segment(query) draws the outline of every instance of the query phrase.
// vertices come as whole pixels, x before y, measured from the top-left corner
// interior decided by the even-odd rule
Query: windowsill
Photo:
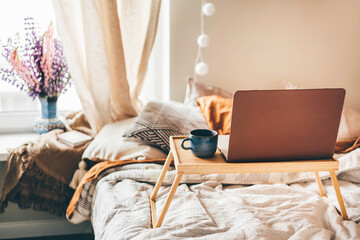
[[[0,162],[5,161],[6,161],[8,156],[8,152],[7,149],[11,148],[15,148],[19,146],[24,143],[34,140],[38,137],[39,137],[39,134],[32,132],[24,132],[22,133],[0,133]]]

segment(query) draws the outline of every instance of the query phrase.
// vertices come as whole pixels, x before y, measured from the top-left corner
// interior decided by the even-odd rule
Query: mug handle
[[[185,150],[191,150],[191,147],[185,147],[184,144],[185,142],[191,140],[190,138],[187,138],[183,139],[181,143],[181,147]]]

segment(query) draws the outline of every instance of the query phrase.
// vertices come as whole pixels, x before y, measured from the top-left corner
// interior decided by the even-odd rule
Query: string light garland
[[[215,12],[216,11],[215,7],[213,3],[209,3],[205,0],[202,0],[201,5],[202,3],[201,10],[201,31],[199,36],[197,39],[198,49],[197,56],[195,62],[195,70],[194,77],[195,81],[197,79],[197,75],[202,76],[206,75],[209,71],[209,70],[208,66],[206,62],[204,62],[202,54],[202,49],[208,47],[210,43],[210,39],[209,39],[208,35],[205,34],[204,27],[204,15],[207,16],[212,16]]]
[[[215,7],[213,3],[205,3],[204,5],[203,3],[202,9],[202,13],[206,15],[206,16],[210,16],[214,14],[215,12]]]

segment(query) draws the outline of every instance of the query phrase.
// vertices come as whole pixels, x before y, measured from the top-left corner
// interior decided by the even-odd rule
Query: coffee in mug
[[[201,158],[208,158],[214,156],[215,152],[216,152],[217,148],[218,135],[217,132],[209,129],[195,129],[190,132],[189,137],[183,139],[181,143],[181,147],[186,150],[191,150],[194,155]],[[186,141],[190,141],[190,147],[185,147],[184,145]]]

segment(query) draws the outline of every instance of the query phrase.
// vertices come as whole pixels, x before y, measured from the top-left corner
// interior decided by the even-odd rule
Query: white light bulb
[[[207,3],[203,5],[202,10],[203,14],[207,16],[210,16],[214,14],[216,9],[215,8],[214,4],[212,3]]]
[[[202,34],[197,38],[197,42],[198,46],[203,48],[208,46],[209,45],[209,41],[210,41],[208,36],[206,34]]]
[[[195,71],[198,75],[203,76],[207,74],[209,70],[208,67],[208,65],[204,62],[198,62],[200,63],[196,64],[195,69]]]

